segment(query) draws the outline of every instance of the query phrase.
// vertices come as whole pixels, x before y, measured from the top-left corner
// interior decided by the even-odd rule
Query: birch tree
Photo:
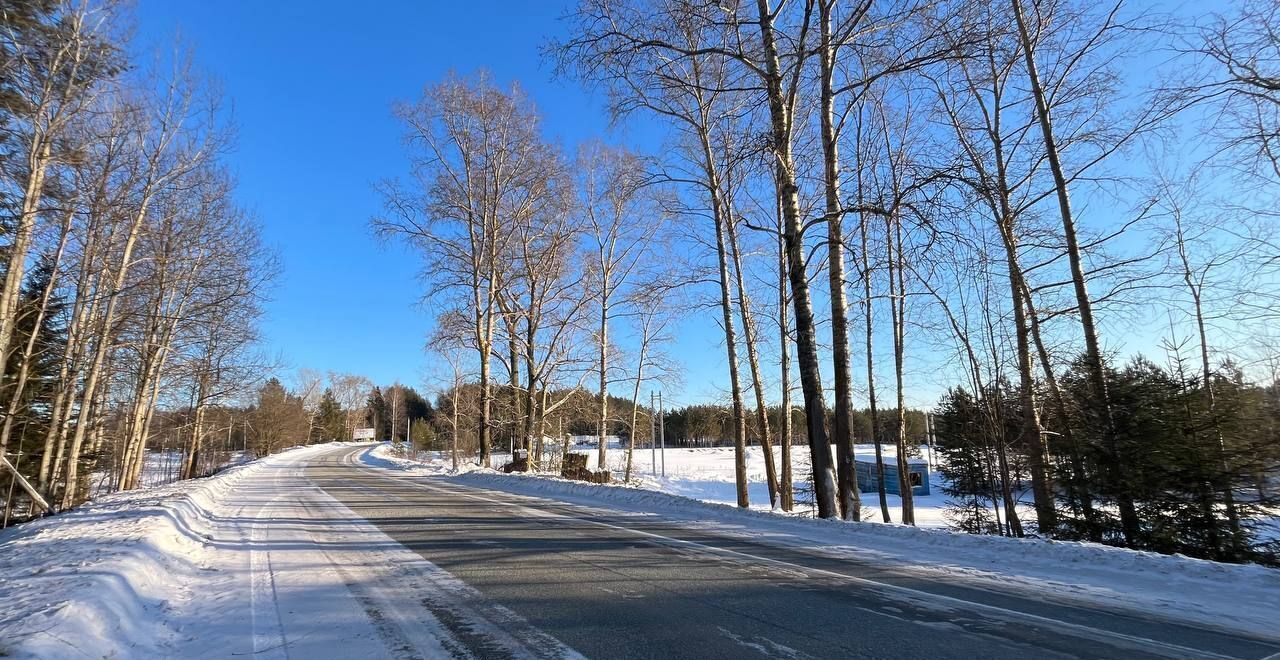
[[[2,108],[9,140],[22,159],[17,172],[19,201],[11,241],[6,251],[7,266],[0,292],[0,364],[6,364],[11,353],[17,302],[40,215],[46,210],[42,205],[51,168],[73,155],[75,141],[69,140],[72,124],[93,104],[97,89],[112,76],[119,65],[116,48],[106,33],[109,9],[90,9],[87,3],[65,2],[46,4],[18,4],[4,9],[0,26],[0,64],[3,68]]]
[[[397,106],[396,114],[407,129],[406,141],[410,150],[411,188],[391,181],[382,185],[385,214],[372,220],[375,231],[384,236],[403,238],[422,253],[429,298],[456,303],[470,315],[472,342],[479,358],[480,401],[479,434],[481,464],[489,467],[493,425],[492,361],[500,316],[501,274],[512,236],[505,228],[528,218],[547,189],[546,163],[555,156],[538,134],[538,117],[530,101],[518,87],[502,91],[483,74],[473,81],[452,77],[425,89],[419,102]]]
[[[636,310],[628,305],[628,293],[646,263],[653,238],[661,226],[659,215],[647,191],[649,180],[639,159],[625,151],[595,143],[585,146],[578,159],[582,179],[580,183],[585,240],[591,257],[586,272],[595,318],[594,332],[597,350],[596,371],[598,386],[598,464],[603,470],[606,465],[609,422],[608,395],[610,385],[617,377],[611,342],[614,318],[634,314]]]
[[[120,106],[113,115],[127,148],[128,205],[123,208],[124,226],[119,229],[119,256],[109,267],[102,296],[105,302],[93,333],[97,342],[86,362],[85,379],[67,452],[63,506],[70,506],[78,496],[80,486],[78,479],[80,456],[88,431],[111,345],[110,341],[131,271],[135,264],[134,253],[145,230],[155,201],[170,185],[201,165],[218,150],[220,138],[211,122],[215,114],[192,74],[189,60],[179,60],[171,77],[154,90],[141,94],[136,105]]]

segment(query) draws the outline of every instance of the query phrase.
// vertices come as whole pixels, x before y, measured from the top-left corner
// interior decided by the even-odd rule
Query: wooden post
[[[28,494],[34,503],[44,511],[50,511],[51,508],[47,502],[31,484],[19,472],[5,456],[0,455],[0,463],[11,472],[17,482]]]

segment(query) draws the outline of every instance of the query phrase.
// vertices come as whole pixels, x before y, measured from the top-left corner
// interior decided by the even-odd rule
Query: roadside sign
[[[375,428],[356,428],[353,432],[353,440],[359,440],[366,439],[371,440],[375,438]]]

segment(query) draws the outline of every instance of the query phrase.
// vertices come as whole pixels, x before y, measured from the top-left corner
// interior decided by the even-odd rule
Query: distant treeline
[[[724,404],[695,404],[666,409],[665,439],[668,446],[694,447],[733,446],[733,422],[731,406]],[[556,436],[560,433],[576,436],[594,436],[600,434],[596,417],[599,399],[596,393],[579,388],[552,391],[547,398],[561,405],[548,415],[545,436]],[[519,393],[508,385],[493,385],[495,404],[492,413],[495,449],[506,448],[511,435],[518,432],[523,421],[513,406]],[[444,416],[435,420],[438,430],[447,429],[456,391],[463,419],[468,420],[476,414],[475,406],[479,396],[479,384],[468,383],[459,390],[452,389],[438,396],[434,409]],[[604,434],[630,439],[633,432],[630,422],[633,410],[633,401],[609,394],[608,410],[613,411]],[[635,406],[638,411],[635,432],[637,445],[647,445],[654,431],[650,421],[656,415],[647,398]],[[926,440],[926,412],[909,408],[906,412],[908,440],[913,444],[924,444]],[[870,410],[855,410],[852,417],[854,433],[859,443],[871,443],[872,434]],[[895,441],[896,429],[882,421],[877,436],[881,442],[891,444]],[[771,429],[781,428],[782,409],[779,405],[768,408]],[[748,444],[759,445],[759,434],[755,424],[748,424]],[[882,420],[896,419],[896,409],[879,410]],[[465,447],[475,448],[473,437],[464,440]],[[801,427],[796,423],[797,438],[803,442]],[[793,409],[793,419],[799,420],[797,411]],[[752,420],[756,419],[754,408],[750,410]],[[828,424],[833,413],[828,410]],[[464,428],[463,436],[470,435]]]

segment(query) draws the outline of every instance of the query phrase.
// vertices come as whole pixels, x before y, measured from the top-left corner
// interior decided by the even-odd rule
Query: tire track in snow
[[[251,585],[250,610],[252,626],[252,651],[255,658],[289,658],[288,643],[281,620],[275,572],[270,555],[270,529],[263,521],[268,511],[282,496],[278,495],[267,503],[255,508],[248,530],[249,564]]]

